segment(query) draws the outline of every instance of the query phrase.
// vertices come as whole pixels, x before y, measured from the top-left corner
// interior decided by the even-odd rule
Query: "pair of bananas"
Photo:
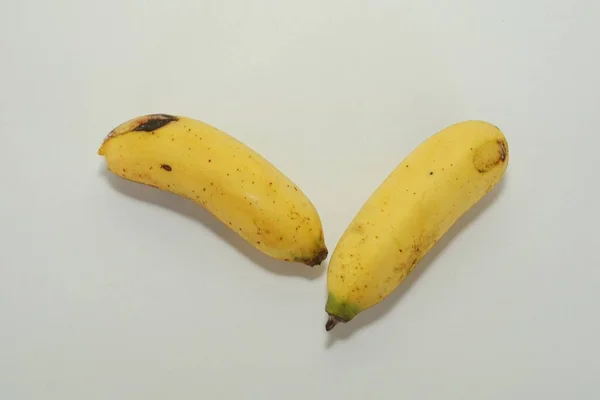
[[[331,330],[337,323],[350,321],[359,313],[377,304],[393,292],[432,247],[456,221],[498,183],[504,174],[509,158],[507,141],[499,128],[482,121],[467,121],[452,125],[425,140],[385,179],[360,210],[342,236],[331,258],[328,269],[327,330]],[[279,170],[253,150],[226,133],[195,119],[163,114],[152,114],[131,119],[112,130],[103,143],[98,153],[106,158],[108,169],[122,178],[155,187],[188,198],[209,210],[213,215],[259,250],[274,258],[315,266],[320,264],[328,255],[319,214],[305,194]]]

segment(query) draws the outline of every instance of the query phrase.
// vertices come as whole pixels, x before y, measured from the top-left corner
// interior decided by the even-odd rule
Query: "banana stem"
[[[345,321],[333,315],[329,314],[328,320],[325,327],[326,329],[326,331],[331,331],[338,323],[343,322],[341,323],[345,322]]]

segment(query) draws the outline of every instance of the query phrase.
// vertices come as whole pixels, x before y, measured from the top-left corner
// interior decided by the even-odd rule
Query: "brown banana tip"
[[[501,161],[505,161],[506,157],[507,150],[506,152],[506,146],[504,142],[503,141],[499,141],[498,143],[500,147],[501,151],[500,158]]]
[[[330,331],[339,323],[345,323],[345,321],[333,315],[329,314],[328,319],[325,326],[326,331]]]
[[[302,261],[308,266],[313,267],[319,265],[326,259],[328,255],[328,251],[327,248],[324,248],[318,252],[312,259],[307,259]]]

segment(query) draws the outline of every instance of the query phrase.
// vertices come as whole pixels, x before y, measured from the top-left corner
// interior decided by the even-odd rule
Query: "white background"
[[[600,5],[597,1],[353,0],[252,1],[232,0],[143,1],[3,0],[0,6],[0,243],[0,399],[51,399],[596,399],[600,398],[600,263],[599,250],[600,48]],[[314,269],[268,259],[238,238],[202,209],[175,196],[110,176],[96,151],[107,132],[128,118],[157,111],[198,118],[229,132],[261,153],[301,186],[320,211],[330,252],[363,202],[394,167],[424,138],[461,119],[483,119],[498,125],[507,136],[512,158],[504,182],[453,228],[390,298],[328,334],[324,331],[325,265]]]

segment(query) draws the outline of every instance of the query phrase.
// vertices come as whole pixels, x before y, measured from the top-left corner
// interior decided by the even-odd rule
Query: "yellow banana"
[[[98,153],[105,156],[109,170],[123,178],[174,193],[189,199],[201,205],[256,248],[274,258],[305,263],[310,266],[318,265],[326,258],[327,254],[320,217],[311,202],[293,182],[260,155],[230,135],[200,121],[181,116],[155,114],[137,117],[119,125],[105,139]]]
[[[509,159],[507,140],[497,127],[482,121],[466,121],[451,126],[430,137],[414,150],[385,180],[363,206],[342,236],[333,253],[328,269],[328,297],[325,311],[330,315],[325,328],[329,331],[338,323],[350,321],[359,313],[380,302],[396,289],[422,258],[461,216],[481,199],[504,175]]]

